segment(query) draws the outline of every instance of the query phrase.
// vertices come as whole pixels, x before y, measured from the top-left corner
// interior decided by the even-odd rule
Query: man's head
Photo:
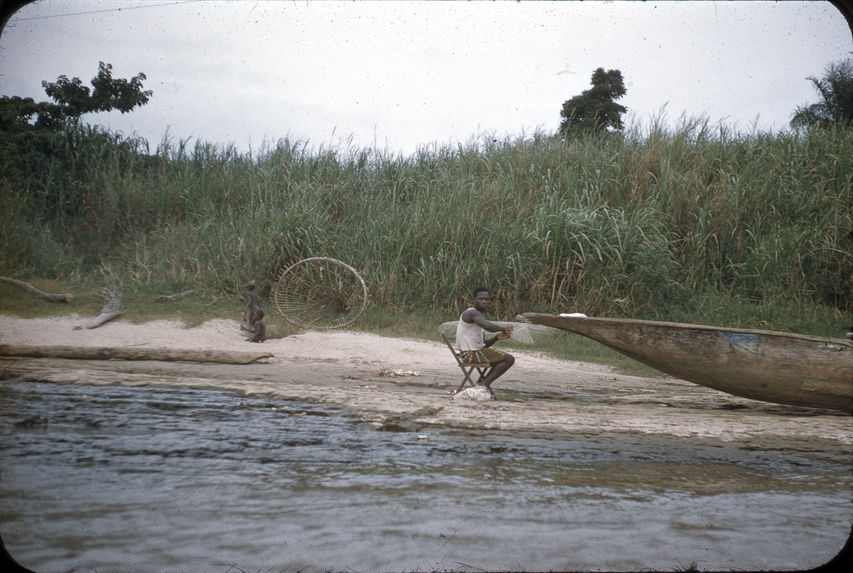
[[[483,286],[479,286],[474,289],[473,294],[473,298],[477,297],[479,293],[484,292],[488,294],[489,293],[489,289],[487,287]]]
[[[249,290],[254,290],[255,286],[255,282],[253,279],[246,284],[246,288]]]
[[[491,304],[490,294],[487,288],[482,286],[474,289],[473,294],[473,307],[482,312],[488,308]]]

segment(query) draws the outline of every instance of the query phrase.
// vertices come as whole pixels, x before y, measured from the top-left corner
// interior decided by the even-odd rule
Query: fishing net
[[[313,257],[301,260],[286,269],[282,272],[273,288],[272,297],[277,310],[288,322],[301,328],[312,329],[328,329],[341,328],[353,323],[362,313],[366,307],[368,294],[364,280],[354,268],[336,259],[325,257]]]
[[[513,329],[510,335],[509,340],[523,344],[535,344],[534,335],[538,338],[549,333],[548,327],[519,322],[512,322],[492,321],[501,326],[512,326]],[[448,337],[455,337],[458,321],[449,321],[439,325],[439,332]],[[487,338],[494,336],[494,333],[486,333]]]

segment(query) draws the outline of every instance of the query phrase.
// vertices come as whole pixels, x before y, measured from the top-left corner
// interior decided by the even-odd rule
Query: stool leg
[[[466,384],[470,384],[474,387],[474,384],[470,377],[474,367],[467,369],[463,367],[462,369],[465,376],[460,384],[453,394],[459,393],[463,389]]]

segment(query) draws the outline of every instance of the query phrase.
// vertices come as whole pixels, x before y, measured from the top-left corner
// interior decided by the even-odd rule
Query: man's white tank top
[[[466,323],[460,314],[456,334],[456,348],[461,351],[472,350],[480,350],[484,345],[484,330],[478,325],[474,323]]]

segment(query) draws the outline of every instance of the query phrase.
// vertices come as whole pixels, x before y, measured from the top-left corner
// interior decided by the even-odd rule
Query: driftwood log
[[[214,350],[205,350],[162,348],[127,348],[105,347],[57,346],[40,346],[9,344],[0,344],[0,356],[20,357],[98,360],[102,359],[176,361],[202,362],[230,364],[249,364],[263,358],[273,357],[272,353]]]
[[[122,294],[105,289],[101,293],[101,298],[105,300],[105,304],[102,309],[99,315],[85,326],[88,329],[93,329],[121,315],[123,311],[121,310],[122,298]]]
[[[56,302],[71,302],[74,298],[72,294],[68,293],[57,294],[47,293],[26,282],[2,276],[0,276],[0,281],[20,287],[37,296],[46,300]]]

